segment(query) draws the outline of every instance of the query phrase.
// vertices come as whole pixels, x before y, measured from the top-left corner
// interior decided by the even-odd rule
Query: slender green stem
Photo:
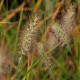
[[[23,8],[21,11],[19,22],[17,30],[16,38],[14,46],[14,53],[16,53],[16,49],[17,41],[19,33],[21,23],[22,19]]]

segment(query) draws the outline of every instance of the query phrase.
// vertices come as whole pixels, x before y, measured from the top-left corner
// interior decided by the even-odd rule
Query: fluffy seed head
[[[73,6],[69,6],[71,7],[67,10],[67,14],[66,12],[64,16],[63,17],[63,18],[61,22],[61,25],[63,29],[66,33],[66,34],[70,36],[72,32],[74,26],[75,20],[75,7]]]
[[[54,31],[54,34],[59,41],[62,41],[62,46],[63,46],[69,43],[69,41],[70,41],[68,36],[67,36],[65,32],[60,25],[56,22],[54,22],[52,26],[52,30]]]
[[[44,59],[43,58],[41,62],[44,68],[44,70],[46,70],[50,69],[50,68],[52,65],[52,61],[51,60],[52,56],[48,54],[49,55],[46,55]],[[46,51],[45,48],[45,44],[40,42],[38,44],[38,53],[41,57],[42,56],[44,55]]]
[[[58,43],[58,39],[54,34],[50,32],[49,35],[49,36],[46,42],[46,49],[49,50],[51,49]]]
[[[44,55],[45,49],[44,48],[44,44],[40,42],[38,44],[38,52],[40,56]]]
[[[33,44],[36,34],[38,30],[39,29],[35,26],[38,24],[39,19],[37,15],[36,15],[32,18],[34,19],[30,21],[28,25],[25,25],[25,28],[23,33],[21,37],[21,41],[20,45],[21,43],[20,53],[25,55],[28,51],[30,51],[33,46]]]

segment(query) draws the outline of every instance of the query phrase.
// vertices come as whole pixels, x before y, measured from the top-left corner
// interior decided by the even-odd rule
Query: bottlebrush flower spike
[[[54,36],[57,36],[55,37],[59,40],[57,41],[62,41],[62,46],[67,45],[69,42],[70,41],[64,30],[62,28],[57,22],[53,22],[52,29],[54,32]]]
[[[48,55],[45,56],[45,57],[41,62],[43,66],[44,70],[46,70],[50,69],[50,68],[52,65],[52,56],[48,54]],[[45,44],[40,42],[38,44],[38,54],[40,57],[44,55],[46,51],[45,48]]]
[[[59,42],[57,37],[51,32],[49,32],[49,37],[47,38],[46,45],[46,49],[49,51],[51,49]]]
[[[73,6],[71,5],[69,9],[67,10],[67,14],[66,12],[62,19],[60,24],[65,32],[66,32],[66,34],[70,36],[72,32],[74,26],[75,20],[75,6]]]
[[[38,52],[40,56],[44,55],[45,51],[44,46],[44,44],[40,42],[38,44]]]
[[[28,51],[30,51],[33,46],[33,44],[36,34],[38,30],[38,27],[35,26],[38,24],[39,19],[37,15],[36,14],[33,18],[33,21],[32,19],[28,25],[25,25],[25,28],[21,37],[20,48],[20,53],[25,55]]]
[[[58,41],[62,41],[62,46],[63,46],[67,45],[69,48],[69,44],[71,41],[71,36],[72,30],[74,26],[75,18],[75,10],[74,6],[70,6],[70,9],[67,10],[67,14],[66,12],[62,19],[60,24],[56,21],[57,22],[53,22],[53,23],[52,27],[51,27],[54,33],[54,34],[58,40]]]

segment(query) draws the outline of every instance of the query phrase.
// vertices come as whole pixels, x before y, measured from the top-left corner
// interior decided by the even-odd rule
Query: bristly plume
[[[48,54],[48,56],[47,54],[41,62],[43,66],[44,70],[47,70],[51,68],[49,67],[51,67],[53,62],[52,61],[52,56]],[[38,54],[40,57],[44,55],[46,51],[45,48],[45,44],[40,42],[38,44]]]
[[[62,41],[62,46],[64,47],[66,44],[69,48],[69,44],[71,41],[71,34],[74,26],[75,18],[75,10],[74,6],[70,6],[70,9],[67,10],[67,14],[66,12],[62,19],[60,24],[56,21],[55,23],[54,21],[51,27],[52,31],[53,29],[54,34],[58,40],[58,41]]]
[[[39,19],[36,13],[35,17],[34,15],[31,21],[30,19],[30,22],[26,25],[25,26],[24,30],[21,36],[20,47],[20,54],[22,54],[26,55],[27,52],[30,51],[33,46],[33,43],[36,36],[37,30],[38,32],[38,27],[36,27],[38,23]]]
[[[40,56],[44,55],[45,51],[44,46],[44,44],[40,42],[38,44],[38,52]]]
[[[54,36],[57,36],[55,37],[59,40],[57,41],[62,41],[62,46],[67,45],[69,42],[70,41],[68,37],[65,32],[65,30],[64,32],[62,28],[57,22],[53,22],[52,29],[54,32]]]
[[[73,6],[71,5],[69,9],[67,10],[67,14],[66,12],[62,19],[60,24],[65,32],[66,32],[67,35],[70,36],[72,32],[75,22],[75,13],[76,15],[75,10],[75,6]]]
[[[49,32],[48,36],[49,34],[49,36],[46,41],[46,49],[49,50],[51,49],[59,42],[57,37],[51,32]]]

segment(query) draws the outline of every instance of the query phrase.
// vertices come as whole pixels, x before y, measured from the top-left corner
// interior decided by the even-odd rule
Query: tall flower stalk
[[[65,14],[62,19],[60,24],[62,27],[63,31],[65,31],[68,36],[70,36],[72,32],[75,22],[75,6],[72,6],[72,4]]]

